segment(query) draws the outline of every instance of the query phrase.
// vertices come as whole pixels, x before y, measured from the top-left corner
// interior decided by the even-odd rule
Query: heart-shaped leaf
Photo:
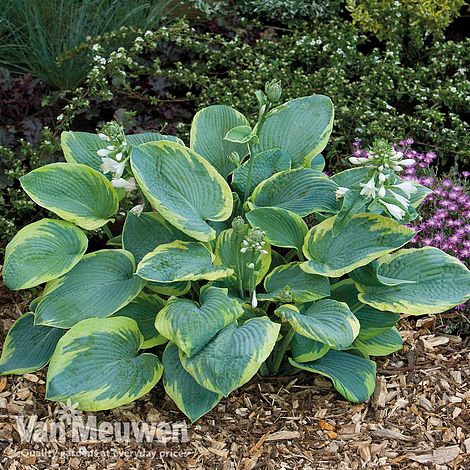
[[[64,330],[45,326],[34,325],[34,315],[31,313],[26,313],[16,320],[9,330],[3,345],[2,354],[0,360],[0,375],[15,374],[23,374],[37,371],[43,368],[49,361],[53,353],[57,343],[64,333]]]
[[[137,268],[137,274],[145,280],[163,283],[168,283],[178,281],[198,280],[200,279],[213,280],[231,275],[233,271],[222,266],[215,266],[211,263],[214,261],[214,256],[204,244],[197,242],[186,242],[176,241],[171,243],[158,246],[155,250],[145,256],[139,264]]]
[[[337,208],[336,193],[337,185],[321,173],[311,169],[305,168],[291,170],[283,171],[275,174],[257,186],[249,200],[254,207],[279,207],[293,212],[301,216],[306,216],[314,212],[336,212]]]
[[[79,163],[87,165],[96,170],[101,171],[100,167],[102,163],[101,157],[98,156],[97,151],[106,147],[108,143],[104,141],[95,133],[68,131],[64,131],[61,135],[61,145],[64,155],[66,161],[70,163]],[[151,132],[126,136],[127,145],[136,146],[148,142],[165,140],[174,141],[183,144],[181,140],[173,136],[167,136]]]
[[[348,348],[359,334],[360,326],[359,322],[349,309],[347,304],[329,299],[324,299],[311,304],[306,304],[298,308],[293,305],[283,305],[276,310],[276,314],[284,321],[289,322],[293,329],[298,333],[306,337],[327,345],[333,349],[339,350]]]
[[[227,290],[214,287],[209,287],[201,289],[200,300],[200,305],[188,299],[172,298],[159,313],[155,322],[155,327],[159,332],[178,346],[186,355],[190,357],[199,352],[218,332],[229,324],[235,321],[243,314],[243,310],[238,301],[227,296]]]
[[[271,244],[275,246],[290,248],[294,248],[301,252],[305,237],[308,232],[308,227],[301,217],[293,212],[277,207],[263,207],[261,208],[256,208],[247,213],[246,216],[253,228],[258,228],[266,233],[266,240]]]
[[[305,273],[300,267],[300,263],[295,262],[276,267],[265,279],[264,286],[267,294],[259,294],[257,298],[273,301],[279,301],[299,303],[311,302],[326,297],[330,296],[330,285],[326,277]]]
[[[378,310],[366,304],[362,304],[361,309],[354,309],[354,314],[360,323],[360,331],[357,339],[366,340],[372,338],[381,334],[388,330],[396,324],[400,318],[400,314],[391,312]],[[350,308],[357,307],[358,301],[358,292],[352,279],[346,279],[332,285],[331,290],[331,298],[338,301],[347,303]]]
[[[180,410],[194,422],[202,416],[209,412],[219,402],[223,395],[208,390],[200,386],[188,372],[182,367],[177,346],[173,343],[169,343],[163,354],[162,360],[164,368],[163,379],[164,388],[169,397],[173,400]]]
[[[355,273],[352,273],[357,288],[360,292],[359,297],[360,301],[380,310],[386,310],[398,313],[406,313],[410,315],[419,315],[443,312],[470,299],[470,272],[465,265],[453,257],[434,247],[428,247],[417,249],[403,249],[391,254],[381,257],[374,266],[374,272],[386,278],[410,281],[396,285],[385,285],[377,282],[372,285],[367,285],[358,280]]]
[[[391,327],[382,333],[369,339],[356,338],[350,349],[355,349],[367,356],[386,356],[403,348],[403,341],[399,332],[396,327]]]
[[[256,186],[273,175],[281,171],[291,169],[291,161],[288,155],[279,149],[273,149],[256,154],[252,156],[254,162],[247,161],[244,163],[234,171],[232,183],[233,187],[241,197],[245,196],[249,167],[252,163],[252,175],[250,187],[247,193],[250,196]]]
[[[360,266],[365,266],[375,259],[404,245],[414,237],[415,233],[412,229],[401,225],[390,218],[368,213],[361,213],[353,216],[349,222],[339,234],[335,237],[333,230],[336,217],[329,218],[312,228],[306,237],[303,252],[309,261],[302,264],[302,269],[309,273],[318,274],[330,277],[340,277]]]
[[[252,318],[239,327],[234,322],[223,329],[197,354],[191,357],[186,357],[180,350],[180,359],[183,366],[193,377],[199,385],[212,391],[227,396],[234,390],[250,380],[255,374],[271,352],[276,342],[280,329],[280,325],[271,321],[268,317]]]
[[[104,175],[86,165],[71,163],[54,163],[34,170],[20,178],[21,186],[36,204],[49,210],[64,219],[88,230],[94,230],[108,223],[117,211],[119,206],[119,199],[115,189]]]
[[[292,338],[290,345],[292,354],[294,360],[298,362],[310,362],[319,359],[325,355],[331,348],[327,345],[301,335],[297,333],[295,333]]]
[[[67,272],[77,264],[84,254],[88,245],[87,237],[79,228],[68,222],[50,219],[43,219],[25,227],[19,231],[6,247],[3,271],[3,276],[6,286],[13,290],[30,288],[59,277]]]
[[[148,353],[138,354],[142,346],[144,339],[135,321],[126,317],[113,317],[104,319],[91,318],[77,323],[59,341],[50,362],[47,378],[46,398],[53,401],[78,403],[78,409],[86,411],[96,411],[110,409],[130,403],[150,391],[159,380],[164,369],[157,356]]]
[[[144,212],[139,217],[129,212],[124,223],[122,238],[123,248],[132,253],[137,264],[142,260],[144,256],[152,251],[160,245],[170,243],[177,240],[186,241],[191,240],[187,235],[171,225],[160,215],[155,212]]]
[[[127,317],[135,320],[144,338],[144,342],[141,349],[145,349],[164,344],[167,342],[167,338],[160,334],[155,327],[155,320],[158,313],[165,305],[165,301],[156,295],[149,295],[142,292],[139,295],[124,307],[113,314],[111,317]]]
[[[233,204],[233,197],[229,186],[219,173],[202,157],[194,151],[174,142],[161,141],[144,144],[132,149],[131,164],[134,175],[141,189],[154,208],[171,224],[188,235],[200,241],[208,241],[215,238],[216,232],[207,224],[207,220],[220,221],[228,219],[232,212]]]
[[[259,134],[259,144],[255,146],[255,151],[259,152],[275,148],[279,148],[290,156],[294,168],[301,166],[309,167],[312,159],[325,148],[332,130],[333,122],[333,105],[330,99],[326,96],[318,94],[299,98],[291,100],[271,110],[261,128]]]
[[[292,365],[300,369],[308,371],[322,375],[331,379],[336,390],[349,401],[356,403],[360,403],[365,401],[371,396],[375,389],[376,377],[376,366],[374,362],[346,352],[330,350],[321,358],[312,362],[302,363],[289,359]]]
[[[52,326],[68,329],[81,320],[93,317],[105,318],[109,316],[127,304],[138,295],[144,286],[143,280],[134,274],[135,264],[131,253],[124,250],[102,250],[85,255],[75,267],[63,276],[48,283],[35,311],[36,317],[36,324]]]
[[[196,113],[192,122],[190,138],[190,148],[206,159],[225,179],[236,167],[235,163],[229,158],[232,153],[236,152],[242,160],[247,153],[248,148],[246,143],[236,143],[223,139],[229,131],[238,126],[249,126],[248,120],[240,113],[231,107],[223,105],[213,105],[205,108]]]

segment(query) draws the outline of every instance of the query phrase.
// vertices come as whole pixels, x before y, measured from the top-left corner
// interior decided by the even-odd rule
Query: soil
[[[61,442],[20,442],[21,420],[27,425],[35,418],[43,430],[50,430],[52,425],[64,419],[64,409],[55,403],[45,401],[45,375],[43,371],[23,376],[0,377],[0,469],[147,469],[160,468],[183,469],[306,469],[358,469],[362,468],[399,469],[470,469],[470,340],[434,331],[434,321],[428,318],[413,320],[404,318],[399,325],[405,344],[401,352],[379,361],[376,393],[368,403],[357,405],[346,402],[333,390],[329,381],[318,376],[300,374],[294,377],[270,378],[257,377],[248,384],[221,401],[215,409],[192,425],[165,394],[160,383],[149,395],[129,405],[109,412],[83,413],[78,417],[96,419],[98,427],[105,422],[118,423],[164,423],[182,425],[182,430],[172,434],[161,433],[154,441],[141,443],[133,439],[118,443],[115,434],[108,430],[109,443],[97,438],[75,443],[70,431]],[[26,302],[3,289],[0,293],[0,342],[12,323],[26,307]],[[183,438],[187,428],[187,442],[163,442],[162,436]]]

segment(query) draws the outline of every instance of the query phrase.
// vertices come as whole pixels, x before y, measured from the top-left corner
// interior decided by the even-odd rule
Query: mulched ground
[[[309,375],[271,379],[256,378],[224,400],[211,412],[193,425],[188,425],[188,442],[184,443],[90,442],[72,443],[69,435],[65,442],[20,443],[17,417],[36,415],[45,430],[61,418],[61,407],[44,400],[45,390],[44,373],[29,374],[24,377],[0,377],[0,469],[146,469],[161,468],[184,469],[304,469],[356,469],[365,468],[396,469],[470,469],[470,341],[433,331],[433,321],[421,318],[418,322],[405,319],[399,325],[405,344],[404,350],[380,362],[376,393],[368,404],[352,405],[342,400],[326,379]],[[160,384],[150,395],[130,405],[113,411],[96,413],[98,422],[185,422],[185,418],[165,395]],[[0,340],[26,304],[3,289],[0,293]]]

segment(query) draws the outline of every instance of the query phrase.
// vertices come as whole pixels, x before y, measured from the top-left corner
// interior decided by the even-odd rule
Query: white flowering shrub
[[[329,377],[340,394],[352,402],[366,401],[374,391],[376,368],[371,356],[385,356],[403,347],[396,325],[401,313],[420,315],[442,312],[470,298],[470,273],[461,262],[436,248],[403,249],[416,233],[404,224],[417,217],[417,207],[429,190],[399,177],[409,161],[381,140],[369,151],[369,158],[353,157],[355,167],[329,177],[323,172],[325,161],[320,152],[327,146],[333,123],[333,102],[324,95],[305,96],[279,104],[282,91],[279,82],[271,82],[257,94],[259,113],[254,124],[230,106],[218,105],[201,109],[193,119],[189,147],[177,138],[153,133],[126,135],[117,123],[106,124],[99,133],[63,132],[61,145],[67,163],[52,163],[21,177],[21,186],[34,202],[60,217],[43,219],[21,229],[7,247],[3,270],[4,283],[11,289],[24,289],[45,284],[44,290],[12,327],[7,336],[0,361],[0,374],[22,374],[48,366],[46,395],[49,400],[76,402],[81,410],[103,410],[130,403],[150,391],[161,378],[167,393],[192,422],[208,412],[225,396],[250,380],[256,374],[292,374],[302,370]],[[109,248],[88,252],[88,234],[102,227],[109,233]],[[123,220],[122,234],[112,233],[107,224],[116,219]],[[139,194],[140,203],[128,211],[127,193]]]

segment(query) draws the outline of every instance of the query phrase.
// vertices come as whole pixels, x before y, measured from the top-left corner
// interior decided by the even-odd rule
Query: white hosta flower
[[[401,166],[402,165],[407,167],[412,166],[416,164],[416,161],[413,159],[404,159],[399,162]]]
[[[360,183],[360,185],[363,189],[361,190],[360,194],[366,197],[370,197],[375,198],[377,190],[377,188],[375,185],[375,177],[373,177],[366,183]]]
[[[378,192],[378,196],[381,198],[385,197],[386,193],[386,190],[383,184],[379,189]]]
[[[403,167],[399,165],[395,165],[394,167],[393,165],[393,170],[399,172],[401,172],[403,169]]]
[[[130,211],[133,215],[137,216],[137,217],[141,215],[144,210],[144,204],[139,204],[130,209]]]
[[[340,199],[344,197],[345,195],[349,190],[349,188],[341,187],[340,187],[335,191],[336,199]]]
[[[390,214],[398,220],[404,219],[403,218],[406,212],[403,209],[396,205],[382,201],[379,202],[386,207]]]
[[[417,192],[417,188],[413,182],[409,180],[402,183],[394,185],[391,187],[399,189],[405,193],[409,198],[411,194],[413,194]]]
[[[101,157],[107,157],[111,152],[110,150],[106,149],[100,149],[97,151],[97,155]]]
[[[382,184],[383,183],[387,180],[388,176],[389,175],[385,175],[385,174],[380,172],[379,175],[379,180]]]
[[[102,133],[98,133],[99,138],[104,141],[110,141],[109,135],[108,137],[106,134]]]
[[[114,160],[108,157],[104,157],[103,156],[102,161],[101,169],[104,174],[111,173],[113,173],[114,178],[116,179],[121,178],[125,168],[126,162],[117,162]]]
[[[391,193],[396,200],[406,207],[409,205],[409,200],[403,196],[391,190],[389,192]]]
[[[121,161],[122,157],[123,157],[123,153],[122,152],[118,152],[115,156],[116,160]]]
[[[127,180],[123,179],[125,178],[121,178],[113,179],[111,182],[112,186],[116,188],[123,188],[127,191],[130,192],[135,190],[136,188],[136,184],[135,179],[132,177]]]
[[[391,156],[390,159],[396,161],[402,159],[403,155],[403,153],[401,152],[395,152],[394,155]]]
[[[359,165],[363,164],[369,161],[369,159],[364,157],[350,157],[349,160],[352,164]]]
[[[253,308],[256,308],[258,304],[258,302],[256,294],[256,290],[254,290],[252,295],[252,299],[251,304]]]

